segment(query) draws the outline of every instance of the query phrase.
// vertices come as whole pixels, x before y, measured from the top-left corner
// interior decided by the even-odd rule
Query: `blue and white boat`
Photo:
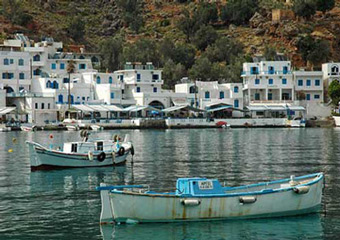
[[[324,176],[322,172],[298,177],[292,176],[286,179],[235,187],[222,186],[219,181],[215,179],[197,178],[178,178],[175,192],[165,192],[163,193],[151,191],[144,185],[132,185],[108,186],[102,183],[97,189],[101,191],[101,197],[102,207],[100,220],[101,224],[114,222],[121,223],[156,222],[193,221],[224,220],[228,219],[241,218],[281,217],[282,216],[297,215],[317,212],[321,203],[324,181]]]
[[[62,168],[87,167],[99,167],[125,164],[128,154],[134,155],[134,149],[128,135],[125,138],[121,143],[118,136],[116,135],[113,140],[101,140],[87,141],[88,137],[87,131],[82,131],[81,134],[84,140],[76,142],[68,142],[64,143],[62,148],[47,147],[35,142],[26,141],[29,147],[31,170],[44,170]]]

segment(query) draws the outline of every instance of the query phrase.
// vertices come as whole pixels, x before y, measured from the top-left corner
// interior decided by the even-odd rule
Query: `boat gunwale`
[[[179,195],[174,192],[172,193],[147,193],[117,190],[113,189],[114,190],[109,190],[109,194],[116,194],[131,195],[145,197],[160,197],[183,198],[214,198],[246,196],[253,196],[269,194],[283,192],[293,191],[296,187],[303,186],[309,186],[314,185],[324,179],[324,175],[321,171],[320,173],[316,173],[297,177],[293,180],[299,180],[314,177],[311,181],[305,183],[290,187],[285,188],[269,189],[264,189],[260,191],[230,193],[218,194],[220,193],[212,194],[194,194],[196,195],[188,194],[183,194]],[[224,190],[232,190],[236,190],[249,187],[254,187],[280,183],[290,181],[290,177],[285,179],[277,180],[269,182],[253,184],[237,187],[229,187]],[[106,186],[109,187],[111,186]]]
[[[73,157],[71,156],[78,157],[84,157],[88,158],[88,153],[65,153],[65,152],[53,149],[49,149],[40,144],[33,142],[26,141],[26,143],[35,146],[35,150],[42,151],[38,153],[41,154],[52,154],[65,155],[69,157]],[[103,151],[94,151],[92,152],[95,158],[95,156],[97,156],[103,152],[106,154],[110,154],[113,152]],[[123,156],[129,154],[129,153],[131,150],[131,148],[126,148],[125,151],[124,155],[121,155]],[[121,156],[118,152],[115,152],[115,155],[119,157]],[[77,159],[79,158],[75,158],[73,159]]]

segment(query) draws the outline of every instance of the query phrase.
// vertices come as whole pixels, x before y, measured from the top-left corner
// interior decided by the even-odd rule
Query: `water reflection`
[[[298,217],[277,218],[269,219],[247,220],[231,221],[209,222],[174,223],[164,224],[148,224],[126,225],[105,225],[101,226],[101,232],[104,240],[115,239],[124,240],[137,239],[156,239],[169,240],[188,239],[193,240],[208,239],[212,240],[243,239],[303,239],[318,239],[323,237],[323,229],[320,215],[315,214]]]

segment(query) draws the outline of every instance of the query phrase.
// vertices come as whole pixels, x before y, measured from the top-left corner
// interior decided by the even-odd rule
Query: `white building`
[[[243,71],[241,76],[243,79],[243,86],[244,100],[246,105],[249,105],[259,103],[263,103],[267,104],[274,103],[283,103],[291,102],[294,98],[294,86],[293,75],[291,71],[291,61],[260,61],[262,62],[248,63],[243,63]]]
[[[242,83],[234,83],[220,84],[216,81],[212,82],[195,81],[195,82],[176,84],[175,87],[175,93],[181,93],[186,95],[186,102],[192,106],[197,107],[203,109],[208,109],[212,106],[220,104],[230,105],[235,109],[243,110],[243,104]],[[239,117],[243,116],[243,113],[239,111],[233,111],[232,114],[233,117]]]
[[[295,100],[302,100],[311,101],[319,103],[322,103],[324,100],[324,93],[323,76],[323,72],[321,71],[294,71],[293,73],[295,81],[295,96],[296,96]]]

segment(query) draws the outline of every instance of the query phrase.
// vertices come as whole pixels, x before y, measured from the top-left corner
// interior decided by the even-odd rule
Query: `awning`
[[[288,110],[297,111],[305,111],[305,108],[301,106],[295,106],[277,105],[251,105],[253,106],[248,106],[246,107],[250,110],[248,111],[284,111]]]
[[[115,105],[100,105],[103,107],[107,109],[111,112],[122,112],[123,110],[123,109]]]
[[[4,115],[13,111],[17,108],[13,107],[3,107],[5,108],[0,108],[0,115]]]
[[[159,111],[160,111],[160,110],[151,106],[145,106],[136,105],[128,107],[124,109],[123,108],[123,112],[136,112],[144,110]]]
[[[85,105],[88,107],[92,109],[97,112],[107,112],[110,111],[106,108],[105,108],[100,105]]]
[[[233,105],[222,102],[213,102],[215,103],[211,103],[206,105],[206,108],[210,108],[216,106],[231,106]]]
[[[282,106],[273,106],[267,105],[266,108],[267,106],[268,110],[273,111],[285,111],[286,109],[286,107]]]
[[[180,110],[185,109],[190,110],[188,111],[201,112],[205,112],[205,110],[204,110],[190,106],[191,105],[178,105],[176,106],[171,107],[161,110],[166,113],[167,113]]]
[[[79,105],[72,105],[72,107],[78,110],[85,112],[94,112],[94,110],[86,105],[81,104]]]
[[[269,110],[264,106],[247,106],[248,110],[251,111],[264,111]]]
[[[212,112],[221,111],[227,109],[232,109],[232,106],[228,105],[230,106],[223,106],[211,109],[207,110],[207,112]]]
[[[301,106],[289,106],[288,109],[294,111],[305,111],[305,108]]]

